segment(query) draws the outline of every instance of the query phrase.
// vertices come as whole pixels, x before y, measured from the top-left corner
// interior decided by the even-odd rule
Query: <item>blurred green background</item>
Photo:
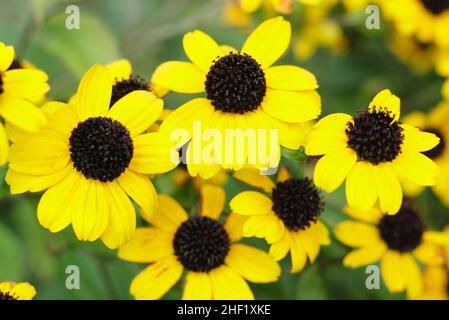
[[[251,30],[266,17],[261,10],[255,14],[249,27],[239,29],[226,25],[222,17],[226,0],[77,0],[70,1],[44,0],[0,0],[0,41],[15,46],[18,56],[31,62],[48,73],[51,90],[48,97],[58,100],[67,100],[75,91],[82,75],[93,63],[108,63],[119,58],[127,58],[132,62],[134,73],[149,80],[154,69],[161,62],[174,59],[186,60],[182,47],[182,37],[184,33],[197,28],[208,32],[220,43],[240,47]],[[29,281],[38,289],[37,299],[130,299],[129,286],[132,279],[144,266],[118,260],[115,252],[107,249],[100,243],[87,243],[77,241],[70,227],[58,234],[52,234],[39,226],[35,211],[40,194],[13,196],[8,195],[9,188],[4,184],[5,166],[0,171],[0,281]],[[296,64],[308,69],[317,76],[323,101],[323,114],[338,112],[353,113],[366,106],[380,89],[388,88],[402,98],[402,114],[416,109],[429,110],[440,100],[441,79],[432,72],[416,73],[397,59],[387,48],[388,26],[383,22],[380,30],[367,30],[364,26],[364,13],[360,12],[351,18],[352,23],[343,25],[349,44],[347,54],[337,56],[321,49],[306,63],[296,61],[290,49],[278,64]],[[380,290],[366,290],[365,285],[366,274],[364,268],[353,270],[342,267],[341,260],[348,250],[334,239],[332,245],[323,248],[316,262],[297,275],[290,275],[290,259],[283,260],[283,275],[278,283],[252,286],[257,299],[399,299],[404,295],[390,295],[382,284]],[[449,213],[427,189],[416,201],[431,228],[442,229],[449,221]],[[156,178],[158,192],[174,195],[191,213],[195,211],[197,197],[190,183],[178,190],[172,183],[170,173]],[[340,211],[345,202],[342,188],[332,194],[325,196],[326,209],[322,217],[330,229],[344,217]],[[81,30],[65,29],[66,7],[70,4],[78,5],[81,13]],[[67,265],[78,265],[81,272],[81,290],[67,290],[65,286]],[[310,175],[310,167],[295,159],[283,159],[297,176]],[[286,18],[292,22],[294,35],[302,24],[302,7],[296,3],[293,13]],[[166,108],[175,108],[192,97],[188,95],[170,94],[165,100]],[[228,199],[248,186],[231,179],[226,187]],[[163,298],[170,299],[180,298],[182,289],[179,285]],[[343,11],[337,7],[333,13],[339,22]],[[267,248],[263,241],[250,240],[261,248]]]

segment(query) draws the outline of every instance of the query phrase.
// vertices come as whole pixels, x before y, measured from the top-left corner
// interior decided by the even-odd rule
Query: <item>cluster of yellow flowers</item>
[[[108,248],[117,249],[120,259],[149,264],[131,283],[130,292],[137,299],[159,299],[179,281],[186,270],[183,299],[253,299],[253,294],[247,282],[264,283],[277,281],[282,271],[278,263],[290,253],[293,273],[301,271],[309,260],[312,264],[317,259],[321,247],[331,243],[328,227],[319,218],[324,209],[323,192],[332,192],[345,182],[347,206],[344,210],[347,215],[360,221],[343,221],[333,229],[337,239],[355,249],[344,258],[344,265],[353,268],[381,261],[382,278],[391,292],[407,291],[409,298],[418,298],[424,291],[423,277],[417,261],[436,268],[445,265],[449,252],[449,230],[442,232],[428,230],[414,207],[403,199],[404,190],[417,193],[425,186],[432,186],[443,199],[447,198],[445,175],[449,174],[445,140],[447,129],[443,127],[449,108],[443,104],[430,115],[413,114],[400,122],[400,99],[388,90],[380,91],[365,108],[355,115],[336,113],[322,118],[310,129],[310,122],[321,115],[321,101],[315,76],[307,70],[291,65],[272,66],[290,46],[291,24],[280,16],[261,23],[250,35],[240,51],[225,45],[220,45],[204,32],[196,30],[183,36],[183,47],[190,62],[176,61],[164,62],[155,70],[149,83],[134,74],[128,61],[120,60],[106,66],[95,65],[85,73],[76,92],[68,102],[46,101],[44,96],[49,89],[46,74],[16,58],[12,47],[0,43],[0,113],[6,123],[0,126],[0,160],[9,165],[6,178],[12,194],[44,191],[36,211],[40,224],[52,232],[58,232],[71,225],[78,239],[85,241],[101,240]],[[224,137],[228,130],[276,130],[279,138],[274,147],[296,150],[303,146],[305,154],[317,160],[312,179],[292,177],[287,167],[281,167],[275,179],[260,173],[269,168],[259,160],[253,162],[249,142],[240,154],[234,147],[230,155],[226,144],[215,150],[215,162],[192,161],[195,146],[205,144],[194,134],[196,122]],[[191,217],[178,202],[168,195],[158,194],[150,179],[152,175],[166,173],[176,168],[184,173],[176,176],[178,186],[189,176],[195,177],[200,200],[197,214]],[[226,197],[222,185],[227,180],[225,170],[234,172],[234,178],[258,189],[239,193],[228,202],[232,213],[225,214]],[[163,98],[168,92],[187,93],[205,93],[205,97],[192,99],[171,112],[163,110]],[[1,283],[0,299],[31,298],[36,292],[26,284]],[[238,242],[245,237],[263,238],[270,246],[269,252]],[[133,201],[140,209],[141,216],[150,226],[136,228],[136,213]],[[172,133],[180,128],[190,135],[175,143]],[[242,1],[249,12],[260,2]],[[187,158],[187,164],[180,163],[179,145]],[[281,160],[279,155],[270,166],[276,168]],[[265,149],[264,145],[258,143],[256,150]]]

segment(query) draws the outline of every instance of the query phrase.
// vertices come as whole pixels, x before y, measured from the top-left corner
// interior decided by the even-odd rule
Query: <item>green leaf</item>
[[[309,300],[326,299],[327,295],[325,286],[320,274],[319,270],[317,265],[309,265],[301,274],[299,280],[297,284],[296,297],[298,299],[305,300]]]
[[[305,153],[305,151],[304,147],[301,147],[297,150],[292,150],[284,148],[281,149],[281,152],[282,156],[290,159],[300,161],[304,161],[308,159],[308,157]]]

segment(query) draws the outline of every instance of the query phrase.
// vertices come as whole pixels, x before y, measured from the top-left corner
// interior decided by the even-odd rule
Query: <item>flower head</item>
[[[422,153],[434,148],[439,142],[439,138],[432,133],[423,132],[412,126],[399,122],[400,108],[400,100],[388,90],[383,90],[373,99],[368,108],[361,111],[354,117],[340,113],[327,116],[320,120],[314,127],[307,139],[305,151],[309,155],[325,155],[319,159],[314,172],[314,180],[316,185],[327,192],[331,192],[340,186],[346,178],[346,196],[349,206],[366,210],[375,205],[378,199],[382,211],[394,214],[399,210],[402,200],[402,190],[399,179],[409,180],[420,185],[434,185],[440,173],[438,166],[428,157]]]
[[[282,171],[276,184],[267,176],[260,175],[257,171],[250,169],[244,169],[235,173],[236,178],[261,189],[270,196],[268,196],[260,192],[252,191],[244,191],[235,196],[229,204],[234,213],[249,217],[243,226],[243,236],[264,238],[271,245],[269,253],[277,260],[282,260],[290,251],[292,258],[292,272],[297,272],[303,269],[308,259],[313,263],[319,254],[321,245],[328,245],[330,241],[327,229],[318,218],[322,212],[324,205],[319,192],[310,180],[306,178],[300,179],[290,178],[286,170]]]
[[[39,203],[37,213],[40,224],[53,232],[58,232],[71,224],[78,239],[92,241],[101,238],[108,247],[114,248],[130,239],[135,229],[136,220],[134,207],[128,195],[143,208],[143,214],[151,215],[156,205],[156,192],[151,182],[145,175],[169,171],[178,164],[171,157],[172,144],[166,135],[158,133],[143,133],[156,121],[162,111],[163,102],[148,91],[138,90],[130,92],[110,106],[112,87],[111,75],[105,67],[96,64],[86,73],[81,81],[76,97],[71,105],[54,102],[59,105],[54,112],[48,114],[48,125],[37,134],[16,139],[11,147],[10,166],[6,178],[13,194],[46,190]]]
[[[164,195],[159,195],[159,203],[155,215],[145,219],[153,226],[138,228],[133,238],[127,243],[119,248],[118,256],[122,259],[135,262],[151,263],[151,264],[133,279],[130,290],[132,295],[137,299],[159,299],[179,281],[185,269],[187,273],[182,299],[254,299],[253,294],[245,280],[257,283],[264,283],[276,281],[280,274],[280,267],[268,254],[260,250],[244,244],[237,243],[241,238],[241,224],[244,218],[234,214],[230,214],[223,225],[219,219],[224,209],[225,199],[225,193],[222,188],[209,185],[202,186],[199,208],[199,215],[189,217],[183,208],[171,197]]]
[[[34,287],[28,283],[24,282],[20,283],[10,282],[0,282],[0,301],[5,300],[32,300],[36,294],[36,291]]]

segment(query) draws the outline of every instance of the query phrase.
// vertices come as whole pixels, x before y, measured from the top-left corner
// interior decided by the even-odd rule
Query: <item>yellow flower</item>
[[[294,0],[268,0],[272,7],[278,12],[286,14],[291,12],[293,5]],[[264,0],[239,0],[241,8],[244,12],[249,13],[256,11],[262,4]],[[298,0],[296,1],[306,5],[316,5],[320,4],[323,0]]]
[[[177,109],[161,124],[161,131],[170,133],[179,128],[187,130],[192,137],[193,122],[200,122],[203,131],[210,129],[219,132],[221,137],[226,137],[225,130],[231,129],[244,131],[248,129],[277,130],[280,145],[290,149],[298,149],[304,140],[301,123],[316,118],[321,112],[321,98],[315,90],[318,86],[314,75],[304,69],[294,66],[271,66],[285,51],[289,45],[291,32],[290,24],[281,17],[277,17],[264,22],[249,36],[239,54],[234,50],[225,54],[211,37],[198,30],[185,35],[183,41],[186,54],[193,63],[174,61],[165,62],[157,68],[153,75],[152,81],[156,84],[175,92],[188,93],[198,93],[206,91],[208,98],[195,98]],[[248,148],[244,148],[242,156],[235,147],[230,160],[227,156],[231,153],[222,152],[220,161],[210,164],[188,164],[189,173],[193,176],[199,175],[207,180],[222,168],[236,170],[240,169],[248,158]],[[186,153],[189,154],[191,150],[190,146],[196,145],[193,138]],[[257,163],[252,165],[259,168],[265,164]]]
[[[0,300],[32,300],[35,295],[36,295],[36,291],[34,287],[28,283],[24,282],[23,283],[7,282],[0,282]]]
[[[19,61],[15,59],[15,53],[13,47],[0,42],[0,116],[4,118],[6,122],[10,123],[20,128],[29,132],[38,132],[46,123],[46,119],[43,113],[34,104],[41,100],[49,89],[47,82],[48,77],[43,71],[25,68]],[[2,123],[0,121],[0,166],[6,162],[8,156],[9,146],[6,132]]]
[[[16,141],[11,145],[10,166],[6,178],[13,194],[23,193],[27,191],[36,192],[47,189],[40,200],[37,213],[40,224],[52,232],[58,232],[71,224],[79,240],[93,241],[99,238],[110,248],[114,248],[130,239],[135,229],[136,220],[134,207],[128,196],[141,206],[146,215],[151,215],[156,205],[156,192],[151,182],[145,175],[165,172],[174,168],[178,163],[169,157],[173,146],[166,135],[159,133],[141,134],[159,118],[164,103],[148,91],[139,90],[129,93],[111,106],[112,81],[109,73],[104,66],[94,65],[84,76],[79,86],[73,106],[57,102],[52,102],[59,105],[54,113],[48,114],[48,125],[37,134],[30,135]]]
[[[323,203],[318,191],[310,180],[306,178],[302,179],[289,178],[288,172],[284,169],[279,174],[277,185],[268,176],[260,175],[257,171],[250,169],[243,169],[235,173],[236,178],[250,185],[261,189],[270,196],[254,191],[244,191],[235,196],[230,203],[231,210],[235,213],[249,217],[243,226],[243,233],[245,237],[255,237],[264,238],[271,246],[269,252],[277,261],[282,260],[290,251],[292,260],[292,273],[303,270],[308,258],[312,264],[319,254],[321,245],[328,245],[330,241],[328,231],[324,224],[317,219],[323,209]]]
[[[427,266],[423,273],[423,288],[422,293],[417,296],[416,299],[421,300],[449,300],[449,274],[447,268],[440,266]]]
[[[294,52],[296,57],[303,61],[312,57],[319,48],[324,48],[328,49],[333,53],[338,54],[343,53],[347,46],[347,42],[342,29],[338,23],[332,20],[329,16],[332,9],[339,0],[324,0],[320,6],[309,6],[304,9],[303,25],[300,29],[294,43]]]
[[[436,183],[432,187],[433,192],[447,205],[449,206],[449,187],[447,182],[449,178],[449,149],[448,145],[449,139],[449,129],[447,126],[449,119],[449,103],[443,102],[436,107],[427,115],[420,111],[412,112],[403,118],[404,123],[434,134],[440,139],[440,143],[435,147],[423,153],[425,155],[434,161],[441,168],[441,175],[436,178]],[[412,197],[416,196],[421,193],[424,187],[419,185],[408,179],[401,179],[401,182],[405,195]]]
[[[423,286],[422,274],[417,262],[432,266],[438,266],[444,264],[444,257],[441,246],[449,241],[449,234],[433,231],[427,231],[421,217],[410,204],[404,204],[396,215],[390,215],[382,213],[377,206],[366,211],[362,211],[354,208],[345,208],[345,213],[359,221],[347,220],[340,223],[335,227],[335,234],[338,240],[346,245],[355,249],[344,257],[343,263],[346,267],[355,268],[376,263],[380,259],[381,276],[388,290],[393,293],[406,291],[409,298],[413,298],[420,294]]]
[[[268,254],[260,250],[244,244],[237,243],[241,238],[241,225],[243,218],[237,215],[230,214],[222,225],[219,220],[225,205],[225,191],[221,188],[208,185],[202,187],[199,208],[199,215],[189,217],[182,207],[171,197],[164,195],[159,195],[159,205],[154,216],[145,219],[154,226],[138,228],[132,239],[127,243],[119,248],[118,256],[122,259],[133,262],[150,263],[148,267],[135,277],[131,284],[130,292],[137,299],[159,299],[177,283],[181,277],[184,270],[187,271],[182,299],[251,299],[255,298],[245,280],[256,283],[266,283],[276,281],[280,275],[280,267]]]
[[[383,16],[388,20],[392,22],[397,31],[403,35],[408,36],[414,35],[420,42],[427,43],[435,43],[438,47],[449,48],[449,38],[446,31],[449,30],[449,2],[445,0],[381,0],[379,2],[381,6]]]
[[[369,5],[375,3],[375,0],[342,0],[342,2],[346,10],[350,12],[363,10]]]
[[[375,205],[378,199],[382,211],[393,215],[399,210],[402,200],[402,189],[398,178],[404,178],[420,185],[434,185],[439,174],[440,170],[436,164],[422,153],[433,148],[439,143],[439,139],[434,134],[423,132],[412,126],[399,122],[400,110],[400,99],[388,90],[383,90],[373,99],[368,108],[361,111],[354,117],[343,113],[339,113],[327,116],[317,122],[307,139],[305,150],[306,154],[314,156],[325,155],[318,160],[314,173],[314,180],[316,185],[327,192],[331,192],[338,188],[346,178],[346,196],[349,206],[365,210]]]

